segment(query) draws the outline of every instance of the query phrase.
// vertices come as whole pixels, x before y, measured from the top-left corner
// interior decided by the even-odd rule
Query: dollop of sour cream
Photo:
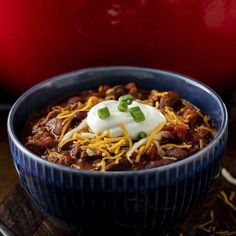
[[[128,110],[126,112],[122,112],[118,110],[119,101],[113,100],[108,100],[99,103],[90,109],[88,113],[87,119],[87,123],[90,129],[96,134],[100,134],[105,130],[109,131],[109,137],[118,137],[123,135],[120,127],[119,126],[120,122],[124,124],[129,135],[132,139],[136,138],[138,133],[142,131],[149,135],[156,127],[162,123],[166,123],[166,118],[158,109],[148,105],[135,101],[133,101],[131,105],[128,106],[128,108],[139,106],[145,116],[145,120],[141,122],[136,122]],[[110,116],[105,119],[100,119],[98,115],[98,110],[105,107],[109,108]]]

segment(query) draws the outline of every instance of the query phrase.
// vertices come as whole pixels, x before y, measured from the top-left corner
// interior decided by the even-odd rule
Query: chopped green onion
[[[147,135],[145,132],[141,131],[137,134],[137,138],[135,139],[140,140],[144,138],[148,136]]]
[[[134,100],[128,99],[127,98],[126,103],[127,105],[131,105],[133,101]]]
[[[131,113],[131,110],[133,112],[137,112],[141,111],[140,107],[138,106],[134,107],[132,107],[129,109]]]
[[[97,112],[100,119],[105,119],[110,116],[110,112],[108,108],[109,107],[104,107],[100,109],[97,111]]]
[[[125,103],[127,102],[121,101],[118,106],[118,110],[122,112],[126,112],[128,108],[128,105]]]
[[[128,105],[131,105],[134,100],[134,97],[132,95],[128,94],[126,95],[124,95],[119,98],[119,101],[123,101],[124,102]]]
[[[144,114],[141,110],[139,106],[135,106],[137,107],[133,107],[129,109],[130,113],[136,122],[141,122],[145,120],[145,118]]]

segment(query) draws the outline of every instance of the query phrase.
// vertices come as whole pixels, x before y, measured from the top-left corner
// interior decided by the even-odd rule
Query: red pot
[[[14,92],[21,92],[36,83],[53,75],[85,67],[108,65],[133,65],[153,67],[170,70],[186,74],[202,81],[215,88],[229,88],[236,74],[236,1],[232,0],[118,0],[69,0],[63,1],[49,0],[34,1],[28,0],[0,0],[0,85]]]

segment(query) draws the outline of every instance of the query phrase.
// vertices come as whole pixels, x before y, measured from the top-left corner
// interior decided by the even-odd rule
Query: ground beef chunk
[[[154,102],[159,101],[160,97],[156,95],[157,93],[157,91],[155,90],[151,90],[150,94],[149,95],[149,99],[150,99]]]
[[[82,151],[79,146],[78,144],[76,145],[74,145],[70,152],[70,154],[73,158],[78,159],[81,157],[81,153]]]
[[[128,93],[135,96],[138,92],[138,89],[135,83],[128,83],[125,87],[128,91]]]
[[[74,96],[68,99],[68,105],[71,105],[76,103],[81,102],[81,97],[77,96]]]
[[[169,91],[167,95],[162,96],[160,100],[160,109],[165,108],[163,107],[167,106],[171,107],[175,109],[181,104],[181,100],[180,95],[176,92],[171,92]]]
[[[62,157],[57,159],[56,163],[61,164],[67,166],[68,166],[72,165],[76,160],[76,159],[72,157],[68,154],[66,154]]]
[[[167,149],[166,152],[166,156],[170,157],[174,157],[178,159],[179,160],[186,158],[188,155],[188,151],[186,149],[178,148],[170,148],[172,149]]]
[[[52,133],[56,135],[60,135],[63,127],[62,126],[62,120],[61,120],[57,118],[54,118],[52,119],[47,122],[47,126]]]
[[[36,133],[29,137],[27,142],[25,146],[34,152],[39,155],[42,155],[46,150],[46,149],[54,147],[57,143],[57,142],[51,133],[45,129],[41,128],[39,128]]]
[[[121,96],[127,93],[127,91],[123,85],[116,85],[118,86],[114,86],[112,90],[107,90],[106,94],[107,96],[111,96],[111,95],[115,97],[115,99],[117,99]]]
[[[144,156],[145,160],[149,161],[156,160],[160,159],[161,158],[158,153],[157,150],[156,146],[155,145],[151,145],[143,156]]]
[[[127,170],[131,167],[131,163],[126,159],[123,159],[119,160],[119,163],[115,164],[115,162],[112,162],[107,165],[106,170],[109,171],[120,171]]]
[[[94,154],[96,155],[87,155],[86,160],[85,158],[81,158],[81,160],[85,160],[89,162],[92,161],[99,160],[97,159],[102,159],[102,156],[100,155]]]
[[[179,141],[181,142],[185,141],[188,129],[187,125],[182,125],[168,124],[170,125],[166,125],[163,129],[164,131],[168,131],[172,134],[173,138],[175,141]]]
[[[202,139],[207,143],[209,143],[213,137],[212,138],[212,133],[209,131],[205,129],[200,129],[199,127],[198,131],[198,135],[200,139]]]
[[[199,149],[199,143],[197,144],[193,144],[191,148],[189,150],[188,156],[192,155],[198,151],[199,151],[200,147]]]
[[[79,111],[75,113],[73,119],[71,123],[71,127],[74,127],[78,125],[81,121],[87,117],[87,111]]]
[[[99,92],[102,97],[105,97],[106,95],[106,91],[111,87],[107,85],[103,85],[99,87]]]
[[[70,98],[69,98],[67,102],[67,107],[68,107],[72,110],[76,109],[81,102],[82,102],[82,98],[78,96],[74,96]]]
[[[63,127],[62,124],[62,120],[56,118],[56,122],[54,132],[56,135],[60,135]]]
[[[99,97],[99,93],[96,91],[92,90],[89,90],[85,91],[81,91],[81,93],[79,94],[81,101],[79,102],[84,103],[92,96],[94,96]]]
[[[51,121],[51,119],[56,117],[58,113],[58,111],[54,110],[50,112],[49,112],[47,116],[45,117],[47,118],[43,118],[38,122],[38,126],[43,126],[47,124],[50,119]]]
[[[87,117],[87,111],[78,111],[80,112],[76,112],[74,115],[74,120],[77,120],[75,121],[80,122]]]
[[[195,130],[191,130],[188,135],[187,139],[194,144],[199,144],[199,140],[202,139],[206,144],[209,143],[212,138],[212,136],[211,132],[205,129],[198,129],[197,131]]]
[[[70,151],[72,149],[73,145],[73,141],[69,141],[71,142],[68,142],[61,147],[60,149],[63,151]]]
[[[102,156],[100,155],[95,154],[93,155],[88,155],[88,154],[86,151],[82,151],[81,153],[79,162],[89,162],[94,161],[98,159],[102,159]]]
[[[166,159],[160,159],[162,160],[151,161],[147,164],[145,168],[148,169],[157,167],[169,164],[173,162],[172,160]]]
[[[188,105],[184,107],[183,118],[188,121],[189,122],[187,122],[190,127],[196,126],[198,124],[202,122],[202,117],[200,113],[195,109],[194,108],[193,106],[189,105]]]

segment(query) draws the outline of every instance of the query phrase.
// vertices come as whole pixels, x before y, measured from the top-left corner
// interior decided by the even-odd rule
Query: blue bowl
[[[23,94],[16,102],[9,113],[8,124],[9,143],[17,172],[26,191],[39,208],[54,219],[73,229],[90,228],[101,229],[104,233],[108,226],[140,230],[142,232],[153,232],[164,227],[168,227],[181,222],[206,195],[219,172],[226,145],[227,133],[227,112],[225,106],[219,96],[208,87],[196,81],[174,73],[152,69],[129,67],[104,67],[81,70],[52,78],[35,86]],[[102,84],[119,84],[133,81],[141,88],[156,88],[162,90],[174,90],[180,93],[183,98],[189,101],[211,116],[218,131],[217,135],[208,146],[186,159],[168,165],[146,170],[113,172],[95,172],[75,169],[52,163],[42,159],[23,146],[20,136],[28,115],[32,112],[58,100],[76,93],[80,90],[84,90],[97,87]]]

